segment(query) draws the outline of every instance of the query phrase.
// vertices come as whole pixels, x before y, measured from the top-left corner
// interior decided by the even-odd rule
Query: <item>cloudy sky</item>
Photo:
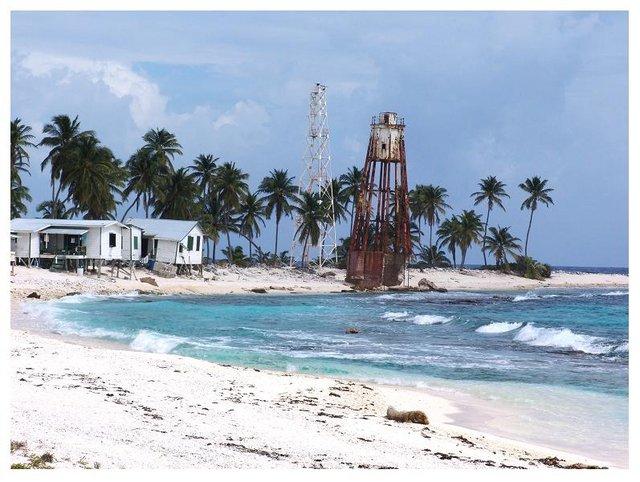
[[[202,152],[237,163],[251,174],[251,188],[273,167],[286,168],[296,177],[302,170],[309,92],[315,81],[327,84],[334,175],[363,163],[372,114],[390,109],[405,116],[409,183],[435,183],[447,188],[454,211],[473,208],[470,197],[481,177],[494,174],[508,184],[507,212],[492,213],[492,223],[508,226],[524,240],[528,217],[519,209],[524,195],[516,185],[530,175],[548,178],[556,205],[536,211],[530,244],[533,256],[557,265],[596,266],[626,266],[628,261],[627,14],[615,13],[115,13],[16,12],[12,14],[12,117],[20,117],[39,134],[44,124],[56,113],[78,114],[84,128],[91,129],[124,161],[142,144],[141,137],[149,128],[164,127],[176,133],[185,153],[175,164],[182,167]],[[36,204],[51,195],[46,173],[38,172],[45,149],[32,152],[32,177],[26,181]],[[273,229],[269,222],[260,242],[271,250]],[[281,240],[291,239],[292,227],[289,223],[282,229]],[[471,263],[482,260],[477,248],[469,255]]]

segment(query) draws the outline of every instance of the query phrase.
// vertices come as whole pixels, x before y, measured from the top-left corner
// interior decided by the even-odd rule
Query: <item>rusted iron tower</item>
[[[370,138],[356,206],[354,222],[351,234],[347,265],[347,280],[360,289],[368,289],[382,286],[394,286],[402,283],[402,276],[411,253],[408,189],[404,136],[404,120],[392,112],[384,112],[372,119]]]
[[[329,134],[327,108],[326,86],[316,83],[311,92],[308,120],[307,147],[303,160],[304,168],[299,180],[299,194],[306,192],[317,194],[322,205],[327,203],[327,221],[321,225],[319,242],[317,248],[317,264],[322,267],[328,260],[337,260],[337,241],[336,236],[333,188],[331,170],[331,158],[329,148]],[[312,248],[309,241],[305,243],[300,241],[296,233],[302,221],[299,215],[295,219],[296,230],[291,249],[291,263],[293,264],[297,254],[300,253],[302,266],[305,267],[309,265],[310,255]]]

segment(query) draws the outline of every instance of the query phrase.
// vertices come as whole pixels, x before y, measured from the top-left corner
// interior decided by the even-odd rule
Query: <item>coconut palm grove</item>
[[[206,257],[208,262],[222,261],[243,266],[255,263],[280,264],[289,262],[288,240],[278,239],[282,220],[298,214],[302,220],[294,234],[305,247],[318,245],[322,225],[329,222],[331,205],[314,193],[299,192],[295,177],[286,170],[274,168],[267,172],[254,193],[249,188],[249,175],[238,163],[207,153],[200,154],[186,167],[175,168],[174,163],[183,153],[181,144],[174,134],[161,127],[147,131],[140,141],[140,147],[125,161],[116,158],[111,150],[101,143],[96,132],[85,129],[78,117],[61,114],[51,118],[38,135],[18,117],[11,122],[11,218],[19,218],[28,212],[28,203],[37,202],[35,209],[43,219],[115,219],[119,210],[122,220],[133,210],[143,213],[145,217],[198,220],[207,238]],[[414,185],[409,194],[413,251],[412,267],[450,267],[464,269],[468,251],[475,246],[482,250],[485,268],[507,271],[531,278],[549,277],[550,267],[530,257],[529,247],[536,210],[554,204],[547,180],[537,176],[530,177],[511,189],[494,174],[478,181],[478,190],[470,194],[469,208],[456,213],[447,202],[447,188],[434,185]],[[332,181],[334,199],[333,214],[336,223],[353,224],[354,207],[362,177],[361,168],[354,166]],[[495,223],[496,211],[505,210],[503,199],[519,195],[522,199],[521,209],[528,218],[527,233],[513,233],[510,227]],[[50,199],[34,200],[22,179],[37,168],[49,174],[51,193]],[[338,265],[344,265],[349,243],[349,237],[339,240]],[[45,156],[39,167],[31,164],[29,149],[45,150]],[[268,221],[275,224],[275,240],[261,238],[261,230]],[[231,233],[247,240],[249,249],[246,254],[241,246],[232,246]]]

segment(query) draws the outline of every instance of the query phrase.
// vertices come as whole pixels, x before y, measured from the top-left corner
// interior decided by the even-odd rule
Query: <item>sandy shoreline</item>
[[[11,412],[11,441],[25,443],[25,448],[11,454],[12,463],[26,462],[30,455],[52,452],[56,467],[147,468],[251,468],[284,467],[347,468],[404,468],[491,467],[519,468],[607,464],[581,457],[450,425],[455,407],[443,398],[434,396],[423,390],[314,376],[221,365],[184,357],[80,345],[12,329],[11,342],[12,383]],[[429,426],[388,421],[384,416],[389,405],[402,409],[425,411],[430,420]]]
[[[302,272],[291,268],[268,268],[264,267],[244,268],[216,268],[215,272],[205,272],[204,277],[179,277],[168,279],[158,277],[144,269],[136,270],[137,279],[132,280],[111,276],[108,270],[100,277],[57,273],[46,270],[19,266],[15,270],[15,275],[10,277],[11,299],[23,299],[35,291],[42,299],[59,298],[69,294],[119,294],[139,291],[152,294],[188,294],[192,295],[235,294],[247,294],[256,290],[271,294],[302,293],[335,293],[352,290],[351,286],[344,281],[346,271],[335,269],[324,269],[319,274]],[[628,287],[628,276],[619,274],[554,273],[551,278],[542,281],[532,280],[491,271],[442,269],[415,270],[409,271],[409,285],[416,288],[421,279],[426,279],[449,291],[494,291],[531,290],[548,288],[601,287]],[[138,280],[145,277],[153,277],[158,287]]]
[[[11,453],[11,463],[26,463],[30,456],[52,452],[55,467],[170,468],[260,468],[268,467],[377,468],[516,467],[520,468],[582,465],[614,466],[612,464],[516,441],[454,425],[456,404],[427,390],[215,364],[185,357],[123,350],[114,344],[47,336],[14,328],[11,332],[11,440],[27,444]],[[268,293],[327,293],[348,289],[337,272],[335,278],[277,270],[217,272],[215,280],[189,279],[158,280],[158,289],[140,282],[106,277],[79,277],[34,269],[18,268],[11,284],[13,310],[30,292],[37,291],[45,300],[73,293],[116,294],[140,290],[160,294],[201,294],[250,293],[253,288],[265,288]],[[423,273],[412,273],[412,285],[424,276],[445,288],[457,283],[456,289],[481,290],[477,286],[486,274],[493,289],[535,289],[518,285],[496,273],[482,273],[483,277],[444,270],[427,270]],[[550,286],[534,285],[538,287],[565,287],[580,280],[580,286],[627,287],[625,275],[568,275],[549,280]],[[388,405],[403,410],[423,410],[430,418],[430,426],[392,422],[384,418]]]

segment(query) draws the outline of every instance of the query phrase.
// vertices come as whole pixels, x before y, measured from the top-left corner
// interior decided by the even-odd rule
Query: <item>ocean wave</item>
[[[158,353],[168,353],[181,344],[185,343],[187,340],[183,338],[145,330],[141,330],[130,344],[130,348],[138,351],[142,351]]]
[[[385,319],[394,320],[394,321],[399,320],[405,318],[409,316],[409,314],[406,310],[402,312],[385,312],[382,316],[381,314],[381,318]]]
[[[629,292],[627,291],[615,291],[611,292],[603,293],[603,296],[628,296]]]
[[[413,323],[421,325],[442,324],[452,321],[454,317],[448,317],[436,315],[417,315],[411,319]]]
[[[494,322],[489,324],[478,327],[475,331],[479,333],[490,334],[495,334],[508,332],[516,329],[521,327],[523,323],[521,322]]]
[[[75,304],[82,303],[90,301],[98,300],[113,299],[125,299],[134,298],[141,295],[136,291],[131,291],[118,294],[114,294],[104,295],[92,293],[87,293],[65,296],[61,298],[56,300],[52,300],[53,303],[64,304]]]
[[[613,351],[617,353],[624,353],[624,352],[628,353],[629,347],[628,342],[624,342],[615,348]]]
[[[531,290],[530,292],[528,292],[523,295],[516,295],[513,299],[512,301],[515,302],[527,301],[540,299],[542,297]]]
[[[130,338],[125,333],[98,327],[84,326],[74,322],[56,319],[50,327],[53,331],[65,335],[71,335],[89,338],[108,338],[118,340],[126,340]]]
[[[552,328],[538,327],[528,322],[515,336],[514,340],[533,346],[556,348],[591,354],[603,354],[610,353],[616,346],[608,343],[602,338],[573,332],[567,328]]]

